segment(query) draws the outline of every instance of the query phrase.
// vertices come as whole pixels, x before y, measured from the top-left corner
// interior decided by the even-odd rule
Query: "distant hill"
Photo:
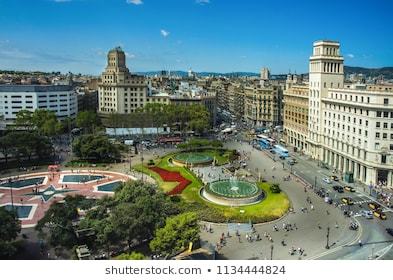
[[[211,76],[218,77],[216,76],[236,77],[242,77],[259,76],[259,74],[258,73],[248,72],[232,72],[228,73],[212,72],[195,72],[196,75],[200,77],[206,77]],[[177,70],[175,71],[170,71],[171,75],[183,77],[187,77],[189,72],[185,71]],[[162,71],[149,71],[145,72],[136,72],[139,74],[150,76],[160,75]]]
[[[344,73],[347,74],[364,74],[365,76],[376,77],[383,75],[385,79],[393,79],[393,67],[373,68],[354,67],[352,66],[344,66]]]
[[[385,79],[390,80],[388,79],[393,79],[393,67],[373,68],[369,68],[349,66],[344,66],[344,74],[362,74],[366,76],[370,76],[373,78],[383,75]],[[227,73],[217,72],[196,72],[196,76],[203,77],[213,76],[215,77],[219,76],[234,77],[259,77],[259,73],[249,72],[231,72]],[[150,71],[146,72],[139,72],[139,74],[150,76],[160,75],[162,71]],[[182,77],[186,77],[189,73],[185,71],[171,71],[171,75],[174,75]],[[286,74],[272,74],[271,77],[273,79],[286,79]],[[307,77],[308,73],[303,74]]]

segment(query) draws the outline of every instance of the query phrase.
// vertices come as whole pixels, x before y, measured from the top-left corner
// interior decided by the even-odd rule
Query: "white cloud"
[[[126,0],[126,3],[129,4],[139,5],[143,4],[143,1],[141,0]]]
[[[195,3],[202,5],[209,4],[210,2],[210,0],[196,0]]]
[[[165,37],[169,36],[170,32],[163,29],[160,30],[161,35],[165,38]]]
[[[346,55],[348,56],[346,57],[353,58],[355,57],[354,54],[350,53]]]
[[[125,52],[126,57],[131,59],[135,58],[135,55],[133,54],[131,54],[127,52]]]

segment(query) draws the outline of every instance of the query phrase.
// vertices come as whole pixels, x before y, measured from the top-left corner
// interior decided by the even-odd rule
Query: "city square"
[[[367,260],[362,270],[372,261],[380,267],[393,257],[393,66],[391,23],[392,3],[386,0],[369,1],[289,2],[262,1],[184,0],[165,1],[139,0],[104,1],[54,0],[22,1],[0,0],[0,101],[0,260],[54,260],[43,278],[52,273],[59,260],[151,261],[204,260],[203,273],[213,275],[211,265],[236,262],[233,266],[217,267],[220,277],[246,277],[245,263],[262,264],[295,263],[327,264],[310,260]],[[105,270],[105,276],[124,271],[111,264]],[[269,269],[262,268],[257,276],[277,276]],[[340,270],[333,269],[322,275],[336,277]]]

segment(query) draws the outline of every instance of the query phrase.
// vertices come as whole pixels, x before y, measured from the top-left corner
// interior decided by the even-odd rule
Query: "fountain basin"
[[[255,184],[246,181],[234,179],[230,178],[232,179],[227,180],[223,180],[211,182],[206,186],[201,189],[200,195],[207,200],[216,204],[228,206],[241,206],[255,204],[261,202],[265,197],[265,193]]]

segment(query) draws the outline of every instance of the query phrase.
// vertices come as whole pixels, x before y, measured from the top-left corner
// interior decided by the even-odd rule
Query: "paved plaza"
[[[63,200],[66,195],[82,195],[88,198],[99,198],[106,195],[112,195],[117,182],[123,182],[130,179],[135,180],[135,177],[116,172],[97,170],[67,170],[59,172],[46,172],[34,173],[17,176],[2,178],[0,186],[0,206],[5,206],[12,209],[12,205],[16,209],[22,224],[24,228],[34,226],[44,215],[49,208],[51,204]],[[27,182],[28,185],[20,186],[19,182]],[[43,178],[39,181],[30,178]]]

